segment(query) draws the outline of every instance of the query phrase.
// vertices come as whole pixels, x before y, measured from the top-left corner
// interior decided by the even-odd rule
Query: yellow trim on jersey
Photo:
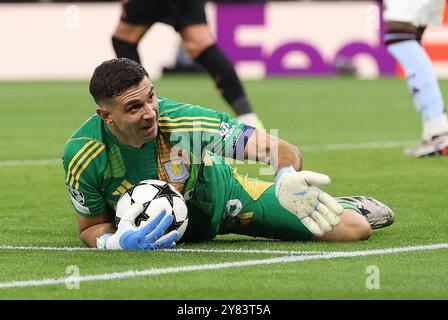
[[[126,189],[126,190],[131,188],[133,185],[126,180],[124,180],[121,182],[121,186],[122,184]]]
[[[80,188],[79,187],[79,178],[81,174],[89,164],[99,153],[105,149],[105,146],[101,145],[99,149],[88,159],[79,171],[75,179],[75,181],[77,181],[75,188],[76,189]]]
[[[84,150],[94,142],[95,141],[91,140],[82,147],[75,155],[72,159],[67,168],[68,168],[67,172],[66,181],[67,183],[71,174],[71,167],[77,159],[84,151]]]
[[[126,180],[123,180],[120,185],[112,194],[113,195],[120,195],[122,194],[132,187],[133,185]]]
[[[122,185],[120,185],[117,189],[117,190],[120,194],[124,194],[122,193],[126,192],[127,189]]]
[[[185,116],[174,118],[165,117],[161,116],[163,117],[159,117],[159,120],[175,121],[184,120],[207,120],[221,122],[221,119],[217,118],[208,117],[204,116]]]
[[[252,222],[252,220],[254,213],[252,212],[246,212],[248,213],[239,214],[238,216],[241,222],[241,226],[243,227],[246,226]]]
[[[250,219],[252,218],[254,213],[252,212],[248,212],[246,213],[242,213],[237,216],[242,220],[246,219]]]
[[[170,123],[159,123],[159,127],[179,126],[196,125],[200,124],[204,126],[219,127],[220,127],[220,123],[210,123],[198,121],[196,122],[188,122]]]
[[[237,173],[237,168],[233,168],[233,174],[234,178],[238,181],[243,188],[250,196],[253,200],[258,200],[258,199],[266,190],[270,188],[273,184],[272,182],[261,181],[257,179],[254,179],[248,178],[247,174],[243,176],[243,175]]]
[[[69,185],[72,186],[74,182],[76,172],[80,166],[89,155],[99,146],[102,146],[98,143],[94,143],[94,145],[89,148],[84,154],[77,162],[75,167],[73,168],[72,173],[72,177],[71,177]]]
[[[183,128],[171,129],[160,129],[161,132],[190,132],[192,131],[197,132],[199,131],[204,132],[208,132],[219,133],[219,130],[215,129],[211,129],[198,127],[199,128],[187,128],[181,129]]]
[[[102,144],[104,143],[100,141],[92,138],[90,137],[76,137],[78,138],[73,138],[68,140],[66,144],[67,144],[74,141],[87,140],[97,142],[101,144]]]

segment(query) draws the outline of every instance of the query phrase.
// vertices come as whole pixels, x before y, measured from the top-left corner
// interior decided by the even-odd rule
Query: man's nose
[[[151,105],[152,104],[146,103],[144,107],[144,111],[143,116],[144,119],[150,119],[155,118],[156,113],[155,112],[155,111]]]

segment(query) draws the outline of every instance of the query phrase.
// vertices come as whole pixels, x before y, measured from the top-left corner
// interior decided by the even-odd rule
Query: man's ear
[[[108,111],[103,107],[99,106],[96,110],[96,113],[102,118],[105,123],[111,125],[113,122],[110,116],[110,112]]]

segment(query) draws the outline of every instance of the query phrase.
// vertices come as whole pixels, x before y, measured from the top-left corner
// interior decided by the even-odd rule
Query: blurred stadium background
[[[271,76],[286,76],[351,74],[364,78],[375,78],[381,75],[392,75],[400,72],[396,64],[384,49],[381,39],[384,30],[381,19],[380,1],[230,1],[208,1],[207,8],[208,20],[220,46],[234,62],[240,76],[244,79],[261,79]],[[94,67],[101,61],[114,57],[110,37],[117,23],[120,12],[119,1],[83,1],[75,2],[53,1],[8,1],[0,0],[0,30],[13,30],[13,32],[2,32],[3,43],[7,44],[0,60],[0,79],[88,79]],[[171,27],[157,23],[144,38],[139,46],[143,63],[155,80],[165,71],[199,71],[179,47],[180,39]],[[436,73],[441,77],[448,77],[448,14],[445,14],[444,25],[440,28],[431,28],[425,33],[424,44],[435,65]]]

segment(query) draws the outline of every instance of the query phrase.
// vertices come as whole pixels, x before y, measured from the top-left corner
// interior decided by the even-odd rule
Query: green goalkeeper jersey
[[[215,155],[226,157],[235,157],[235,153],[242,149],[253,129],[237,122],[226,114],[198,106],[180,103],[164,98],[159,98],[158,136],[140,148],[135,148],[121,144],[98,115],[94,115],[83,124],[69,139],[64,150],[63,163],[66,175],[66,184],[69,190],[74,208],[83,217],[94,217],[102,213],[108,208],[114,210],[119,197],[133,185],[144,179],[158,179],[168,182],[177,188],[184,196],[188,203],[193,196],[193,189],[201,189],[200,203],[207,205],[211,201],[211,195],[207,193],[207,186],[200,183],[203,166],[203,156],[207,149]],[[208,215],[214,214],[203,210]]]

